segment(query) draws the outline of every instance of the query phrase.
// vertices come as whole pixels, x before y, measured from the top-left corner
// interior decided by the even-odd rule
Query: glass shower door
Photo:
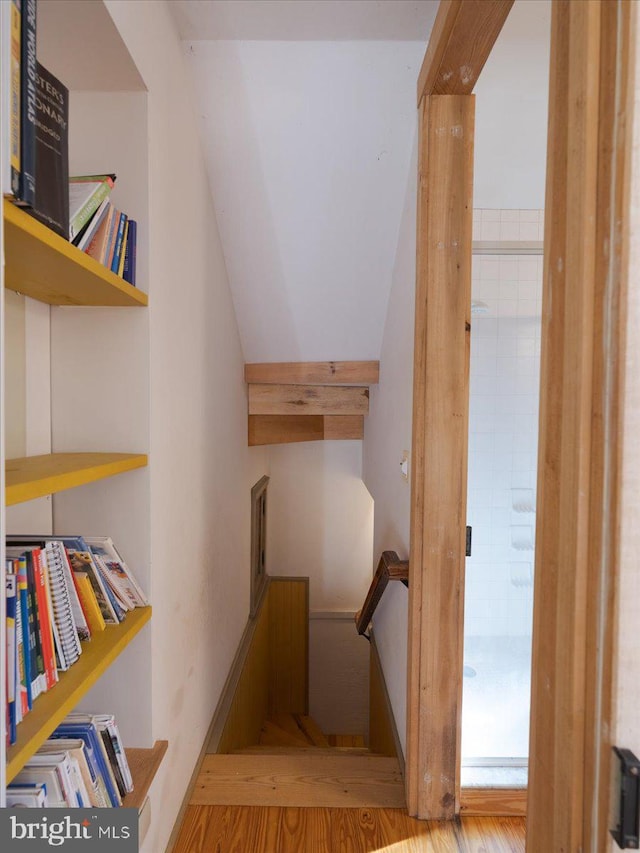
[[[472,528],[472,550],[466,561],[463,702],[462,717],[462,786],[526,786],[529,728],[538,420],[542,277],[542,250],[529,246],[526,254],[500,253],[499,243],[493,250],[485,245],[484,254],[473,255],[468,497],[467,522]],[[541,218],[541,211],[521,212],[527,214]]]

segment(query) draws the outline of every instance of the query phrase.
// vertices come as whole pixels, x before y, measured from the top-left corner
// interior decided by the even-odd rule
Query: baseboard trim
[[[405,760],[390,699],[388,692],[385,678],[375,640],[375,636],[372,629],[370,637],[371,654],[374,665],[378,672],[382,688],[387,716],[392,733],[395,746],[396,756],[399,764],[403,779],[405,779]]]
[[[218,747],[236,691],[253,639],[262,608],[267,597],[267,591],[272,578],[267,578],[254,617],[249,617],[206,735],[189,782],[168,843],[165,853],[172,853],[178,838],[179,832],[197,780],[201,765],[206,754],[217,752]]]
[[[526,816],[527,810],[527,788],[518,789],[500,788],[462,788],[460,798],[460,816],[508,816]]]

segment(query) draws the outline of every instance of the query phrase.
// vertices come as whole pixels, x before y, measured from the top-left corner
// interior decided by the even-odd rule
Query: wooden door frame
[[[601,850],[605,834],[609,744],[600,734],[612,714],[612,629],[618,549],[619,450],[622,324],[625,284],[619,259],[624,250],[625,192],[629,145],[624,121],[630,71],[629,41],[636,10],[622,0],[591,0],[587,3],[554,0],[549,114],[539,469],[528,844],[531,851],[570,849]],[[429,123],[432,107],[443,98],[471,99],[474,86],[512,5],[511,0],[442,0],[417,85],[420,122],[412,467],[406,780],[409,813],[422,818],[450,818],[459,812],[460,734],[468,402],[468,341],[470,325],[471,195],[466,206],[437,193],[438,182],[450,180],[441,169],[467,170],[468,156],[452,152],[453,125]],[[598,649],[596,675],[588,666]],[[465,134],[473,130],[472,106]],[[614,249],[605,254],[605,238]]]

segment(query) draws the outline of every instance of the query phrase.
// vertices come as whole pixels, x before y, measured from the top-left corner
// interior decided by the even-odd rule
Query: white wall
[[[331,612],[352,614],[362,606],[371,578],[373,527],[373,505],[369,494],[362,481],[362,441],[319,441],[270,447],[270,469],[267,558],[269,575],[308,576],[310,580],[310,610],[321,615]],[[368,734],[368,643],[357,635],[352,617],[346,621],[315,619],[310,622],[309,653],[310,713],[326,734]]]
[[[376,360],[379,355],[415,118],[415,83],[424,51],[424,41],[193,41],[183,46],[198,102],[204,148],[245,355],[249,361]]]
[[[151,643],[153,737],[169,739],[169,751],[152,788],[153,826],[143,848],[150,853],[164,849],[248,615],[249,571],[250,486],[265,472],[265,453],[247,450],[246,397],[242,371],[243,357],[202,154],[189,96],[181,48],[164,2],[124,3],[108,0],[107,7],[148,88],[149,191],[150,393],[151,598],[154,606]]]
[[[328,611],[355,611],[361,606],[371,578],[373,510],[370,497],[362,482],[362,443],[358,441],[320,441],[271,447],[268,516],[268,570],[271,575],[310,577],[310,609]]]
[[[550,0],[516,0],[493,50],[481,74],[475,90],[476,106],[474,208],[544,208],[545,165],[550,37]]]
[[[365,423],[363,477],[374,500],[374,562],[378,561],[383,550],[396,550],[401,559],[408,559],[409,553],[410,484],[401,476],[400,463],[403,451],[411,451],[412,419],[413,346],[415,282],[416,179],[417,169],[417,135],[414,131],[414,144],[405,195],[382,347],[380,384],[371,389],[370,414]],[[387,588],[374,618],[374,627],[377,645],[401,743],[405,750],[408,592],[402,584],[391,584]]]

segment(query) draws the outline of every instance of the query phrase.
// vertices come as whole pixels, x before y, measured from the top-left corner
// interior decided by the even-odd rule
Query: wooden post
[[[409,649],[407,761],[407,794],[409,813],[422,818],[450,819],[458,810],[460,727],[467,468],[471,275],[474,100],[473,95],[438,95],[424,98],[421,104],[414,384],[412,499],[409,600]]]
[[[611,672],[614,605],[619,548],[620,439],[624,300],[627,290],[619,259],[627,238],[625,196],[627,168],[627,84],[629,72],[628,43],[634,4],[618,0],[577,3],[560,0],[553,5],[545,237],[538,500],[527,847],[529,851],[607,850],[610,729],[613,690]]]

